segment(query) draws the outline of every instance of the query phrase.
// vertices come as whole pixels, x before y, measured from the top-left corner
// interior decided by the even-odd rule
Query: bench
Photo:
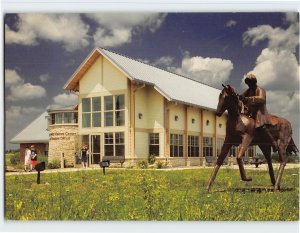
[[[258,166],[265,163],[264,161],[259,159],[260,158],[253,158],[252,162],[251,160],[250,163],[251,165],[255,165],[256,168],[258,168]]]
[[[105,176],[105,168],[110,166],[111,163],[120,163],[122,168],[123,166],[124,161],[125,163],[125,157],[123,156],[105,156],[101,159],[103,160],[99,162],[100,167],[103,168],[103,173]]]
[[[215,163],[217,159],[215,156],[205,156],[205,162],[207,166],[214,165],[215,165]]]

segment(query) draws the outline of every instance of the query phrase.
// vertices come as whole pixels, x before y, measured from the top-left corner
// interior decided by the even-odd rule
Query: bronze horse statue
[[[271,159],[271,145],[266,136],[262,134],[263,133],[255,129],[255,123],[253,118],[246,115],[246,107],[240,99],[235,89],[229,85],[226,86],[222,85],[224,87],[219,96],[219,100],[216,112],[216,115],[220,117],[227,109],[228,115],[226,126],[226,137],[220,153],[218,157],[212,174],[208,182],[207,191],[209,191],[215,179],[219,169],[223,163],[231,147],[241,145],[237,157],[237,161],[239,168],[241,179],[244,181],[252,181],[252,177],[247,177],[246,174],[242,158],[249,145],[257,145],[261,149],[268,164],[271,182],[274,187],[274,191],[279,191],[284,168],[287,162],[287,153],[297,153],[298,151],[297,147],[296,147],[292,138],[292,130],[290,122],[283,118],[272,115],[270,115],[272,123],[272,125],[270,129],[273,136],[278,145],[278,150],[280,165],[277,176],[275,181],[274,172]]]

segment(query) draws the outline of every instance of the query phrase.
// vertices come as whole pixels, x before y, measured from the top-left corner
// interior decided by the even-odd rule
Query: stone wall
[[[78,126],[76,125],[50,125],[49,128],[49,152],[48,157],[49,155],[48,162],[52,162],[56,160],[60,162],[61,160],[61,155],[63,152],[65,164],[66,167],[73,167],[75,164],[75,153],[78,149]]]

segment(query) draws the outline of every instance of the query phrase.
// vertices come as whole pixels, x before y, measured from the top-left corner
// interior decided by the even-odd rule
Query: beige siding
[[[80,94],[89,94],[103,92],[109,92],[111,91],[127,89],[127,77],[116,68],[106,59],[100,56],[84,75],[81,79],[79,84],[80,86]]]
[[[188,108],[188,131],[191,132],[200,132],[200,123],[201,117],[199,111],[199,109],[197,108]],[[195,120],[193,124],[192,122],[192,118],[193,119]]]
[[[171,104],[170,107],[170,130],[184,130],[185,124],[185,106],[181,104]],[[176,122],[175,117],[176,116],[178,116],[178,120]]]
[[[226,133],[226,122],[227,118],[226,115],[223,114],[221,117],[217,117],[217,130],[216,128],[217,135],[219,135],[225,137]]]
[[[164,128],[164,97],[156,91],[153,87],[149,87],[148,90],[148,99],[147,103],[148,111],[148,128],[152,129],[153,128]]]
[[[138,128],[148,129],[148,120],[149,116],[148,111],[148,107],[150,103],[148,101],[148,94],[147,87],[143,87],[145,88],[138,89],[135,94],[135,127]],[[142,118],[140,120],[139,115],[140,114],[142,114]]]
[[[206,110],[204,110],[203,113],[203,133],[208,135],[212,135],[214,134],[215,120],[215,114],[213,112]],[[209,122],[207,126],[207,121],[209,121]]]
[[[140,159],[143,158],[147,158],[149,153],[149,148],[148,144],[149,136],[148,132],[135,132],[135,150],[136,158]]]

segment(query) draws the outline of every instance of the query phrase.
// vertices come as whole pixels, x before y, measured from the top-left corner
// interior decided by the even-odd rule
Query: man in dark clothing
[[[266,106],[266,93],[264,89],[258,86],[257,85],[257,81],[256,77],[252,74],[248,74],[246,77],[245,82],[248,86],[249,88],[242,94],[240,96],[241,99],[248,109],[248,115],[255,120],[255,128],[263,133],[269,141],[270,142],[274,152],[278,151],[278,146],[267,126],[272,124],[271,123],[271,118],[269,114],[268,113]]]

